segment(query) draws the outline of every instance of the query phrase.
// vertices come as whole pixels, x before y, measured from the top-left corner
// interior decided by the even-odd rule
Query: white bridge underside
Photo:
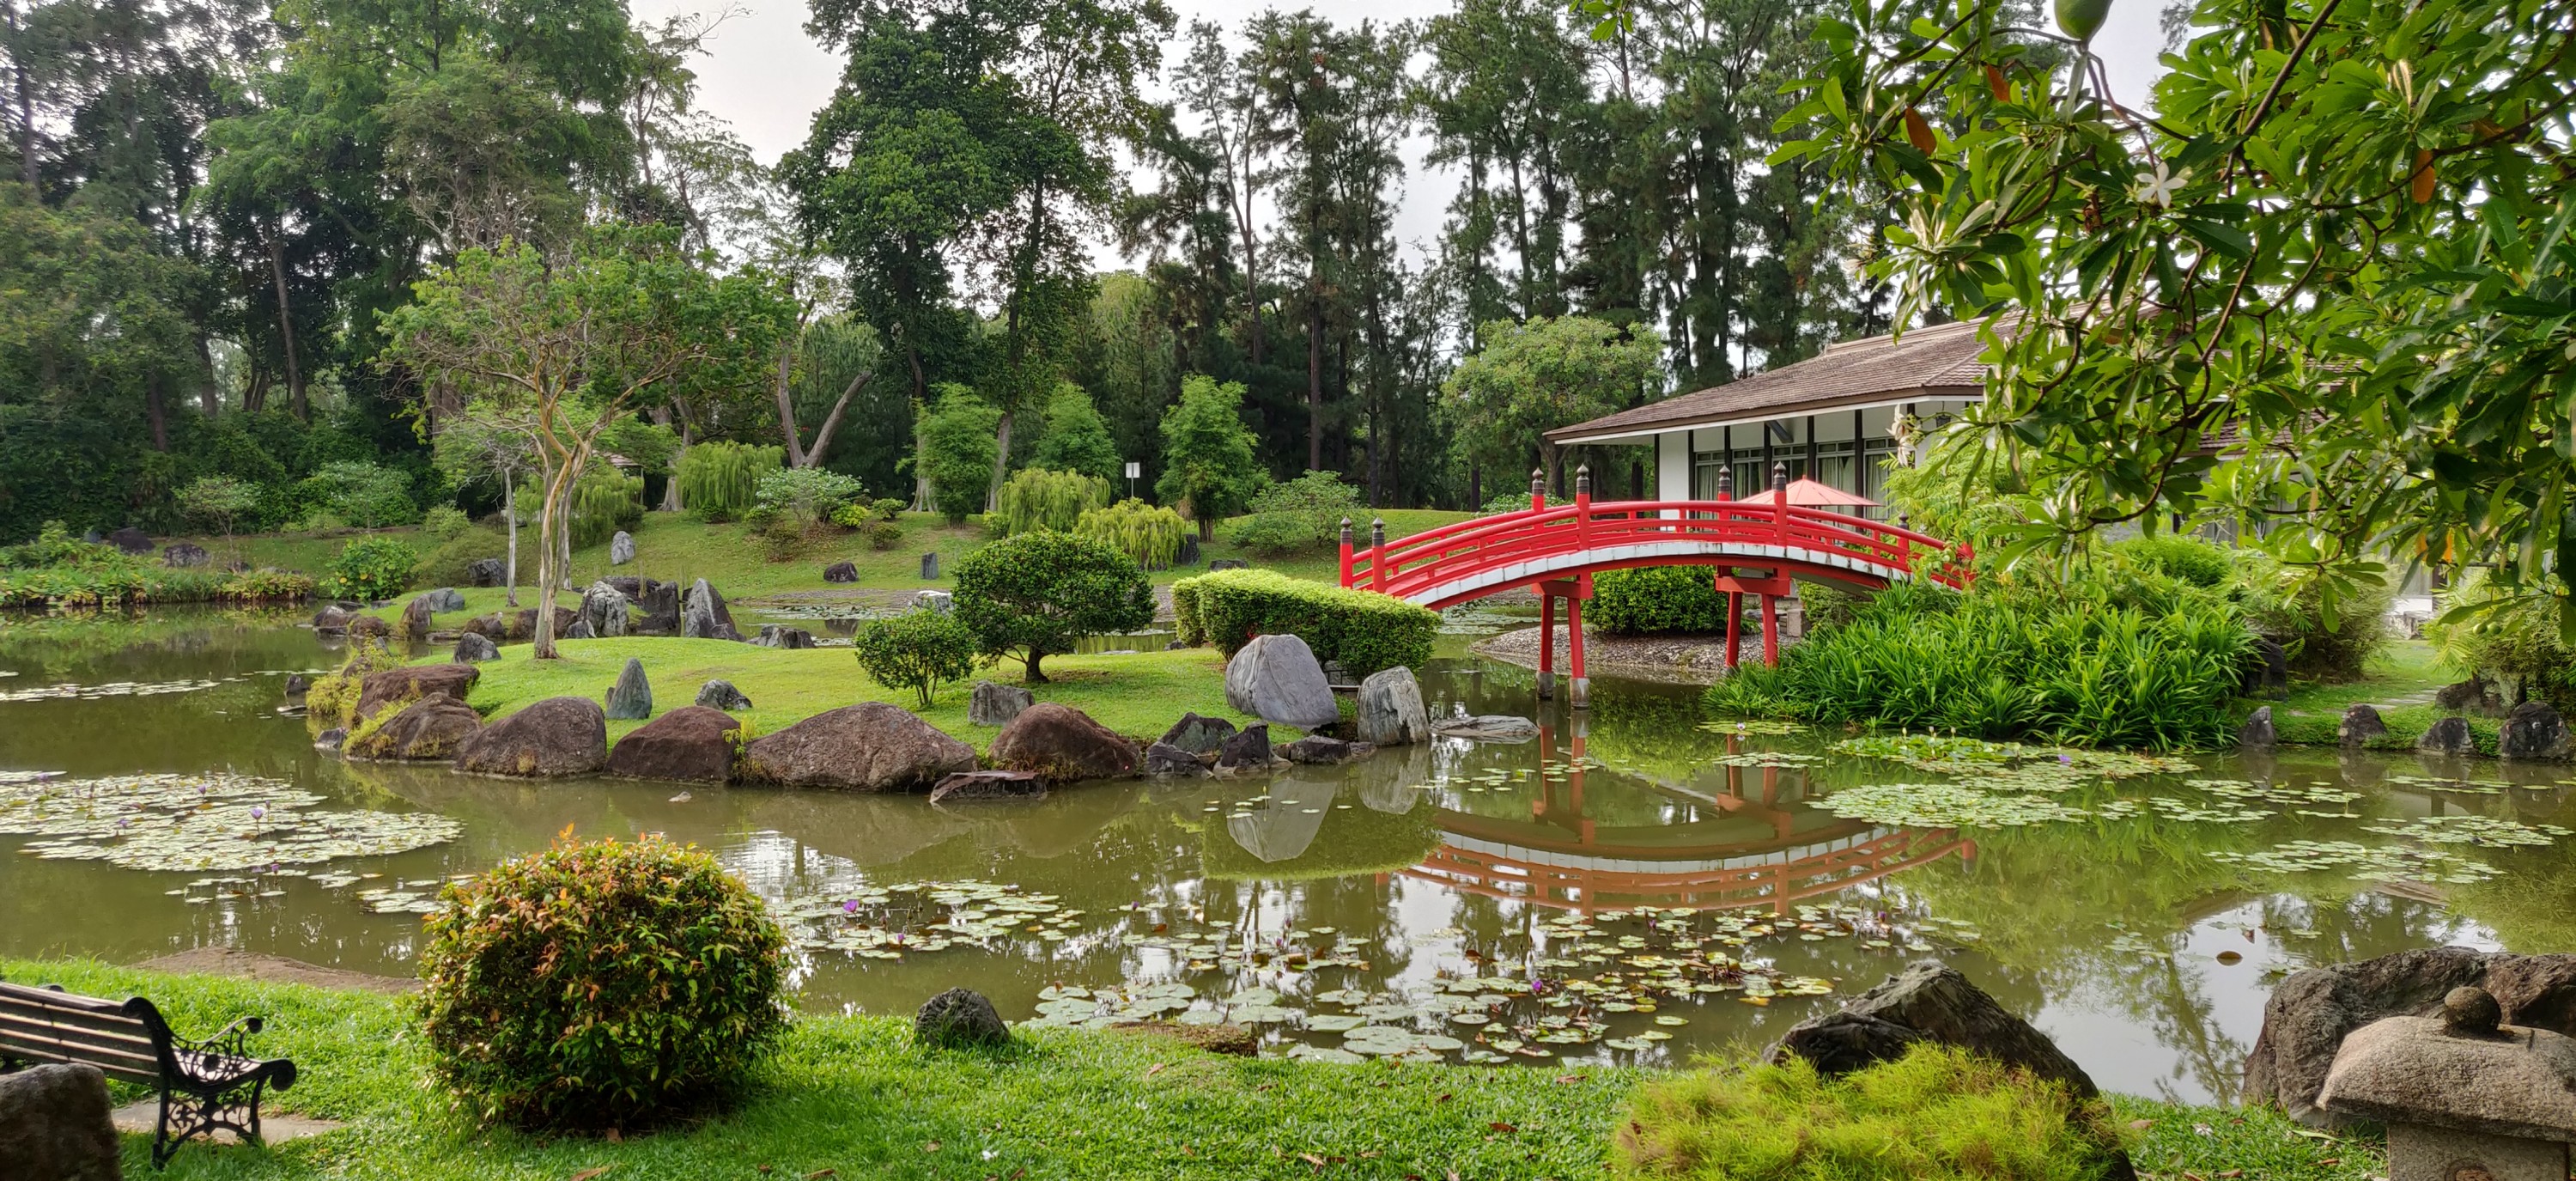
[[[1484,591],[1499,591],[1558,576],[1565,571],[1616,563],[1682,558],[1735,558],[1748,567],[1787,561],[1813,567],[1829,567],[1847,570],[1860,577],[1901,582],[1911,578],[1908,570],[1859,554],[1801,547],[1733,542],[1677,540],[1609,546],[1504,565],[1402,596],[1406,601],[1421,605],[1469,597]]]

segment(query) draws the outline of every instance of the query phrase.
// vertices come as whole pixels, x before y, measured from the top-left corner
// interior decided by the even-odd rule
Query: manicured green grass
[[[913,691],[885,688],[864,676],[848,648],[774,649],[721,640],[621,638],[563,642],[561,660],[535,661],[529,644],[504,646],[500,660],[485,663],[468,703],[492,718],[503,716],[544,698],[573,695],[602,699],[629,657],[641,660],[654,691],[656,714],[691,703],[699,686],[709,679],[727,679],[751,699],[755,708],[737,713],[755,734],[771,733],[814,714],[863,701],[885,701],[915,710]],[[1077,708],[1121,734],[1147,740],[1159,737],[1185,710],[1227,719],[1241,725],[1255,720],[1226,707],[1222,659],[1214,650],[1202,648],[1115,655],[1049,657],[1044,664],[1050,681],[1030,687],[1037,698]],[[968,685],[943,686],[932,709],[915,711],[935,726],[982,750],[998,731],[967,722]],[[1006,661],[988,673],[996,680],[1017,683],[1019,665]],[[612,741],[642,722],[613,721],[608,724]],[[1273,741],[1286,741],[1298,732],[1273,726]]]
[[[2340,741],[2338,729],[2345,708],[2358,702],[2377,706],[2389,733],[2369,744],[2377,749],[2409,749],[2434,722],[2453,713],[2429,705],[2430,692],[2460,680],[2465,674],[2444,665],[2429,643],[2419,640],[2395,640],[2373,657],[2362,680],[2340,684],[2299,683],[2282,702],[2241,702],[2242,712],[2261,704],[2271,704],[2276,732],[2284,744],[2335,745]],[[2494,753],[2498,727],[2496,720],[2471,715],[2468,720],[2483,753]],[[2416,698],[2412,704],[2390,704]]]
[[[2367,1181],[2388,1175],[2383,1139],[2362,1129],[2349,1136],[2335,1136],[2299,1125],[2274,1108],[2216,1108],[2188,1106],[2117,1095],[2109,1097],[2116,1117],[2134,1135],[2128,1144],[2134,1165],[2144,1178],[2209,1179],[2237,1177],[2267,1181]]]
[[[1145,1035],[1031,1030],[995,1053],[917,1049],[902,1017],[802,1017],[732,1110],[614,1141],[537,1136],[473,1124],[427,1083],[423,1051],[396,998],[127,970],[93,963],[0,961],[0,977],[62,984],[93,996],[149,995],[185,1033],[256,1013],[270,1021],[254,1050],[297,1060],[300,1082],[268,1107],[343,1120],[346,1128],[268,1149],[191,1144],[161,1177],[193,1179],[359,1177],[382,1181],[532,1181],[723,1178],[1016,1178],[1385,1178],[1567,1179],[1600,1175],[1610,1121],[1638,1076],[1630,1070],[1314,1064],[1217,1056]],[[146,1137],[126,1137],[126,1174],[151,1177]]]

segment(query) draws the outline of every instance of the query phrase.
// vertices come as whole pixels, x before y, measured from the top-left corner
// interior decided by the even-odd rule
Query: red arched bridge
[[[1709,566],[1716,589],[1728,596],[1726,665],[1736,666],[1744,595],[1758,596],[1764,637],[1764,663],[1776,664],[1779,645],[1778,600],[1792,592],[1792,579],[1827,580],[1869,590],[1919,578],[1955,588],[1966,583],[1971,551],[1901,526],[1793,502],[1784,466],[1775,466],[1771,490],[1754,498],[1733,500],[1725,470],[1721,469],[1717,500],[1593,502],[1588,469],[1578,469],[1574,504],[1547,506],[1541,477],[1534,472],[1531,509],[1472,519],[1389,542],[1379,520],[1366,547],[1355,547],[1350,522],[1343,522],[1339,577],[1343,586],[1376,590],[1435,610],[1524,586],[1538,593],[1542,606],[1538,682],[1541,697],[1553,696],[1555,601],[1563,597],[1570,631],[1570,695],[1573,706],[1588,705],[1581,612],[1598,571],[1653,566]]]

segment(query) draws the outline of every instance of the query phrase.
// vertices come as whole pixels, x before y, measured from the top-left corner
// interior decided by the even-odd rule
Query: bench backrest
[[[110,1077],[151,1086],[161,1086],[170,1049],[169,1030],[150,1001],[138,997],[119,1002],[76,995],[57,990],[0,982],[0,1056],[42,1063],[85,1063],[96,1067]]]

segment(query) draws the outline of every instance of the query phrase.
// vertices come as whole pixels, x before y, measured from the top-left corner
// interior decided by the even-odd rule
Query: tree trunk
[[[273,229],[267,236],[266,246],[273,280],[289,390],[291,411],[297,418],[309,421],[309,408],[297,354],[297,344],[282,257],[282,249],[277,233]]]
[[[693,442],[690,422],[675,406],[663,412],[667,420],[664,425],[676,420],[679,430],[679,445],[674,453],[670,472],[666,480],[662,511],[677,513],[685,509],[677,473],[680,465]]]
[[[793,406],[791,386],[796,337],[792,336],[781,343],[773,384],[780,428],[789,468],[807,467],[806,453],[799,438]]]
[[[997,511],[998,503],[998,493],[1006,474],[1011,450],[1012,415],[1008,410],[1002,414],[997,430],[997,452],[992,480],[989,489],[985,512]]]
[[[32,189],[40,189],[39,159],[36,150],[30,69],[18,35],[23,31],[14,6],[7,10],[7,26],[11,34],[12,55],[17,67],[15,74],[15,94],[18,110],[18,146],[21,159],[21,179]]]
[[[165,453],[169,450],[162,376],[156,373],[147,377],[145,389],[147,412],[153,448],[157,452]]]
[[[822,424],[818,427],[813,445],[808,449],[803,466],[819,467],[828,456],[829,448],[848,404],[873,378],[873,370],[862,372],[849,383],[838,397]]]
[[[1307,470],[1323,470],[1322,455],[1322,358],[1323,324],[1320,283],[1310,287],[1308,344],[1309,378],[1309,456]]]
[[[1041,663],[1045,653],[1032,647],[1025,660],[1025,683],[1036,684],[1047,683],[1048,679],[1041,670]]]
[[[532,659],[547,660],[559,658],[553,627],[559,568],[558,533],[563,531],[558,519],[561,502],[568,493],[569,482],[560,470],[547,480],[539,522],[539,550],[538,595],[534,628]]]
[[[507,535],[507,551],[505,577],[507,607],[517,608],[519,604],[517,594],[519,561],[519,526],[515,506],[515,472],[505,468],[503,474],[505,493],[505,524]]]
[[[200,410],[206,418],[213,419],[222,412],[222,392],[216,380],[207,337],[201,330],[195,337],[195,346],[201,368],[201,380],[199,388]]]

